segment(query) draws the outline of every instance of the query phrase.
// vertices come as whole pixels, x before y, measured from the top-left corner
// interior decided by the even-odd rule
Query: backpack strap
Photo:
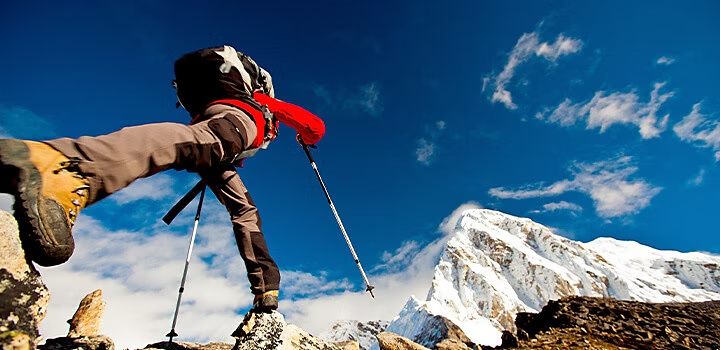
[[[235,107],[245,112],[250,115],[255,123],[257,130],[257,134],[249,148],[251,150],[261,148],[266,148],[273,139],[277,136],[278,130],[278,123],[266,107],[262,106],[262,110],[258,110],[257,107],[239,100],[233,99],[224,99],[215,101],[208,105],[208,107],[217,104],[222,104]]]

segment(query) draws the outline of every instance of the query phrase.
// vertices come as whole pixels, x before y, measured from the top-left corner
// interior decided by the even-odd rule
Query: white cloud
[[[563,210],[574,212],[580,212],[584,209],[579,205],[564,201],[559,201],[561,202],[556,202],[544,204],[542,210],[536,210],[532,212],[538,213],[553,212]]]
[[[671,92],[661,94],[660,90],[666,83],[656,83],[650,97],[650,102],[639,102],[639,96],[633,91],[626,93],[615,92],[608,95],[605,91],[598,91],[590,102],[573,104],[568,98],[555,108],[550,115],[546,116],[547,112],[537,114],[537,118],[550,123],[555,123],[565,127],[570,126],[581,120],[585,121],[587,129],[600,128],[600,133],[604,132],[611,126],[615,124],[628,124],[637,126],[642,138],[647,139],[659,136],[666,129],[669,117],[669,113],[658,120],[657,114],[660,108],[675,93]]]
[[[656,64],[661,65],[670,65],[674,63],[675,61],[675,59],[664,56],[661,57],[657,59]]]
[[[432,159],[434,155],[435,149],[435,144],[423,138],[417,141],[417,147],[416,151],[417,161],[425,165],[430,165]]]
[[[383,109],[380,98],[380,92],[377,83],[373,82],[365,85],[360,88],[361,92],[358,98],[357,102],[365,111],[374,116],[378,116],[382,113]]]
[[[349,290],[354,288],[353,284],[346,279],[334,281],[328,279],[326,273],[322,272],[313,274],[301,271],[282,271],[282,292],[284,296],[287,295],[293,297],[300,297],[308,295],[316,295],[319,293],[333,292],[341,290]]]
[[[45,339],[63,336],[68,332],[66,320],[71,317],[83,296],[96,289],[102,289],[107,306],[103,320],[101,332],[111,337],[118,348],[141,348],[150,343],[166,340],[165,335],[170,329],[188,246],[189,234],[185,224],[192,222],[194,211],[185,211],[178,218],[179,235],[161,225],[144,233],[109,229],[90,216],[82,214],[74,230],[77,246],[76,252],[68,263],[50,268],[39,268],[44,280],[50,289],[52,296],[47,316],[40,326]],[[471,202],[458,207],[438,228],[445,233],[427,245],[412,241],[403,243],[401,247],[385,254],[381,265],[372,269],[369,279],[374,286],[377,298],[373,299],[365,292],[340,291],[353,288],[349,279],[331,280],[323,272],[282,271],[281,310],[287,320],[315,334],[325,331],[332,322],[344,319],[361,320],[389,320],[400,311],[410,295],[424,297],[429,290],[434,268],[448,239],[448,234],[462,211],[479,206]],[[176,328],[180,336],[176,340],[206,343],[211,341],[234,342],[229,335],[249,308],[252,300],[243,264],[230,234],[231,227],[220,204],[211,201],[207,206],[205,218],[200,224]]]
[[[566,37],[561,34],[556,38],[555,43],[540,42],[538,32],[532,32],[523,34],[509,55],[508,61],[505,66],[502,72],[488,79],[484,79],[483,88],[483,92],[491,81],[495,88],[491,98],[491,102],[501,102],[509,109],[516,109],[517,105],[513,102],[511,92],[506,87],[515,75],[517,67],[528,60],[532,57],[541,57],[555,65],[559,57],[571,54],[580,51],[583,45],[582,40]]]
[[[649,205],[651,199],[660,192],[661,188],[654,187],[641,179],[635,180],[627,180],[630,176],[637,172],[638,168],[630,165],[631,157],[621,157],[616,159],[612,159],[591,164],[582,163],[575,165],[575,169],[571,169],[574,175],[572,179],[561,180],[547,186],[541,184],[530,186],[517,190],[507,190],[501,187],[490,189],[489,194],[502,199],[519,199],[555,196],[571,191],[587,194],[593,199],[595,208],[599,216],[605,218],[617,217],[635,214]]]
[[[375,287],[376,298],[372,299],[367,292],[348,292],[298,300],[282,307],[287,321],[298,325],[313,334],[320,334],[335,321],[342,320],[390,320],[398,314],[411,295],[421,298],[425,298],[430,288],[435,266],[450,237],[448,229],[455,226],[460,214],[467,209],[480,207],[473,202],[462,205],[443,221],[438,229],[446,234],[424,246],[412,241],[403,243],[400,248],[391,253],[386,252],[383,257],[384,263],[372,269],[374,273],[369,276],[370,281]]]
[[[705,174],[706,173],[705,169],[701,169],[697,175],[695,177],[688,181],[688,184],[691,186],[699,186],[704,182]]]
[[[536,49],[536,55],[544,57],[547,60],[554,63],[562,56],[578,52],[582,48],[583,42],[578,39],[568,38],[561,34],[558,36],[553,44],[549,44],[546,42],[541,43]]]
[[[6,211],[10,213],[14,213],[13,212],[12,206],[14,202],[14,198],[12,195],[4,193],[0,193],[0,210],[2,210]]]
[[[157,174],[151,177],[138,179],[129,186],[108,197],[120,205],[143,199],[156,200],[160,200],[168,197],[174,194],[173,188],[174,180],[169,174]]]
[[[698,103],[693,106],[691,113],[683,118],[682,121],[675,125],[673,129],[677,136],[683,141],[694,144],[699,147],[711,147],[715,152],[715,157],[716,161],[720,161],[720,122],[706,118],[706,115],[700,112],[701,104]]]
[[[434,125],[426,130],[427,136],[418,140],[417,142],[416,155],[416,160],[422,164],[429,166],[435,158],[436,144],[437,141],[443,133],[446,128],[446,122],[441,120],[440,121],[436,121]]]
[[[50,289],[52,296],[47,316],[40,327],[45,339],[67,334],[66,320],[71,316],[83,296],[95,289],[102,289],[107,305],[101,332],[111,337],[119,348],[140,348],[149,343],[161,341],[170,328],[187,251],[189,235],[177,236],[168,231],[145,232],[111,231],[89,216],[82,216],[75,227],[76,251],[68,263],[53,268],[40,268],[43,279]],[[249,307],[252,297],[247,291],[249,287],[243,272],[236,267],[244,266],[233,245],[229,224],[221,230],[216,225],[201,224],[187,279],[177,330],[183,339],[194,339],[198,341],[222,340],[231,341],[229,334],[241,319],[235,312],[243,307]]]
[[[345,90],[337,88],[331,91],[324,86],[318,85],[313,88],[314,94],[328,107],[334,110],[356,113],[366,113],[374,117],[380,116],[384,110],[382,102],[382,96],[378,82],[371,82],[366,84],[359,86],[355,92],[349,92]]]
[[[447,217],[443,220],[439,226],[438,230],[444,234],[448,235],[455,231],[457,223],[460,217],[465,211],[473,209],[480,209],[482,208],[481,204],[471,201],[461,205],[457,208]]]

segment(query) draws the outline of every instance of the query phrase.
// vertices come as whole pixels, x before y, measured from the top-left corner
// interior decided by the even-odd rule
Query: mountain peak
[[[575,295],[652,302],[703,301],[720,299],[720,257],[699,253],[685,253],[658,250],[633,242],[620,241],[610,238],[601,238],[589,243],[574,241],[555,234],[548,228],[529,219],[517,217],[488,209],[470,209],[461,215],[435,269],[433,280],[426,300],[410,299],[398,317],[392,321],[387,330],[414,339],[428,338],[424,333],[432,330],[422,325],[435,316],[443,316],[459,326],[474,343],[494,346],[500,344],[502,330],[515,331],[515,314],[522,312],[539,312],[549,301]],[[419,342],[430,348],[433,344]]]

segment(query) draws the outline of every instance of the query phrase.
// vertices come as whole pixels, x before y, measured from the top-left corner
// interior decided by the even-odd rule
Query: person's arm
[[[315,115],[299,106],[279,100],[258,92],[254,92],[253,96],[256,101],[263,105],[267,105],[269,109],[279,121],[295,129],[305,143],[309,145],[317,143],[323,136],[325,132],[325,126],[323,121]]]

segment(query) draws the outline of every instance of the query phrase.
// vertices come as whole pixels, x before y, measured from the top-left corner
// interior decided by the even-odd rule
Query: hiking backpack
[[[222,47],[208,48],[186,54],[177,60],[174,67],[175,77],[173,84],[177,91],[178,105],[183,107],[194,117],[201,113],[212,102],[225,99],[235,99],[251,105],[260,110],[261,106],[252,98],[253,91],[260,90],[268,96],[274,97],[274,90],[270,74],[255,63],[249,56],[237,51],[231,46],[226,45]]]

